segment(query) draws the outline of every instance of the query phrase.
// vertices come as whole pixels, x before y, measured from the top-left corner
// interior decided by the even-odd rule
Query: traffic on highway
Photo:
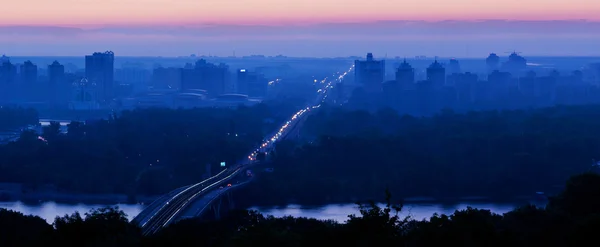
[[[248,157],[248,161],[256,161],[258,154],[262,152],[267,152],[272,149],[274,143],[281,139],[281,137],[285,135],[288,130],[292,129],[291,126],[297,124],[298,120],[308,112],[313,109],[319,108],[323,102],[325,102],[327,95],[329,89],[333,88],[333,82],[341,82],[347,74],[351,72],[354,68],[354,64],[348,71],[342,72],[344,73],[339,72],[333,75],[338,77],[334,80],[328,80],[328,76],[319,82],[324,86],[317,90],[317,97],[315,101],[312,105],[305,108],[301,109],[294,114],[292,116],[277,132],[264,142],[260,146],[260,147],[252,152]],[[317,80],[314,81],[317,83]]]
[[[311,110],[319,107],[326,99],[328,90],[333,88],[332,82],[341,81],[354,67],[352,66],[348,71],[334,74],[334,80],[329,80],[326,78],[320,81],[322,87],[317,90],[317,97],[313,105],[302,109],[293,114],[290,119],[283,124],[271,137],[267,139],[256,149],[248,155],[247,160],[243,161],[238,165],[233,168],[226,168],[217,174],[203,181],[182,189],[167,200],[163,199],[155,201],[148,208],[151,212],[143,212],[142,219],[137,219],[137,223],[141,226],[144,235],[152,234],[164,227],[177,220],[182,211],[183,211],[199,197],[214,188],[222,188],[226,183],[228,188],[233,186],[228,181],[239,174],[246,170],[246,175],[252,178],[252,174],[246,169],[258,163],[257,160],[258,153],[263,153],[267,154],[273,147],[276,142],[285,138],[293,130],[297,127],[299,122],[305,118]]]

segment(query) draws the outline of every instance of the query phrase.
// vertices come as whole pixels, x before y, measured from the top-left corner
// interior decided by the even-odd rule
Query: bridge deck
[[[252,181],[252,178],[248,179],[248,180],[241,183],[235,184],[230,187],[224,187],[221,189],[215,189],[209,192],[200,198],[199,198],[185,210],[180,217],[180,219],[184,219],[196,217],[201,216],[212,203],[221,196],[227,192],[240,187]]]
[[[131,221],[140,225],[144,225],[151,217],[152,215],[156,214],[161,207],[163,205],[172,198],[172,197],[185,189],[189,187],[190,186],[186,186],[179,188],[172,191],[159,198],[146,207],[146,208]]]

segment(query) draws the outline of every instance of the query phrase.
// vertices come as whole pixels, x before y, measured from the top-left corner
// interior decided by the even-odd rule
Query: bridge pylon
[[[220,218],[220,214],[222,199],[220,196],[216,203],[213,203],[211,206],[212,209],[214,213],[215,220],[219,220]]]
[[[229,206],[229,210],[233,210],[235,207],[232,195],[231,196],[231,192],[227,192],[226,194],[227,200],[227,202]]]

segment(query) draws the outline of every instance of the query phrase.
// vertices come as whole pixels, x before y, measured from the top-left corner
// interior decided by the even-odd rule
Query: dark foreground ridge
[[[57,218],[52,226],[40,218],[2,209],[0,211],[0,239],[2,246],[214,246],[314,246],[319,245],[354,246],[439,246],[443,245],[460,246],[587,246],[596,240],[595,234],[600,226],[600,175],[588,173],[570,178],[564,191],[551,199],[546,208],[540,208],[530,205],[520,207],[503,215],[498,215],[486,210],[470,208],[458,211],[451,215],[433,215],[427,222],[396,216],[403,206],[391,204],[390,192],[386,193],[387,205],[382,208],[373,203],[360,205],[360,215],[351,215],[344,224],[331,221],[322,221],[314,219],[286,217],[282,218],[267,217],[253,211],[235,211],[219,221],[205,221],[195,218],[178,222],[150,236],[143,236],[140,228],[129,222],[123,212],[115,208],[93,210],[83,216],[78,213]]]

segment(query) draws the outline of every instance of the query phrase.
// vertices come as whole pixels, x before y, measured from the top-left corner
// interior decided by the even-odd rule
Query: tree
[[[39,217],[35,216],[27,216],[15,211],[0,208],[0,244],[4,247],[33,246],[42,246],[48,244],[52,241],[53,229],[46,221]]]
[[[549,209],[564,212],[575,217],[585,217],[596,214],[600,214],[600,175],[593,173],[587,173],[579,175],[573,177],[568,180],[564,191],[555,197],[551,197],[548,205]]]
[[[402,205],[391,205],[391,193],[386,188],[385,207],[382,208],[372,201],[367,204],[358,204],[361,216],[350,215],[346,223],[348,240],[356,246],[371,246],[398,245],[401,240],[403,225],[408,221],[408,217],[402,220],[398,214],[402,209]]]
[[[256,155],[256,159],[259,161],[265,161],[266,159],[266,154],[264,152],[260,152]]]
[[[52,121],[48,126],[44,126],[42,129],[42,137],[49,141],[53,141],[56,140],[61,133],[61,126],[59,122]]]
[[[137,226],[129,222],[124,212],[115,207],[105,207],[107,208],[94,209],[85,214],[85,219],[77,212],[71,215],[66,215],[55,219],[54,225],[57,231],[59,244],[65,246],[131,246],[140,242],[141,232]]]
[[[75,121],[73,121],[67,125],[67,135],[74,138],[75,139],[79,139],[83,138],[85,130],[84,129],[85,125],[81,122]]]

